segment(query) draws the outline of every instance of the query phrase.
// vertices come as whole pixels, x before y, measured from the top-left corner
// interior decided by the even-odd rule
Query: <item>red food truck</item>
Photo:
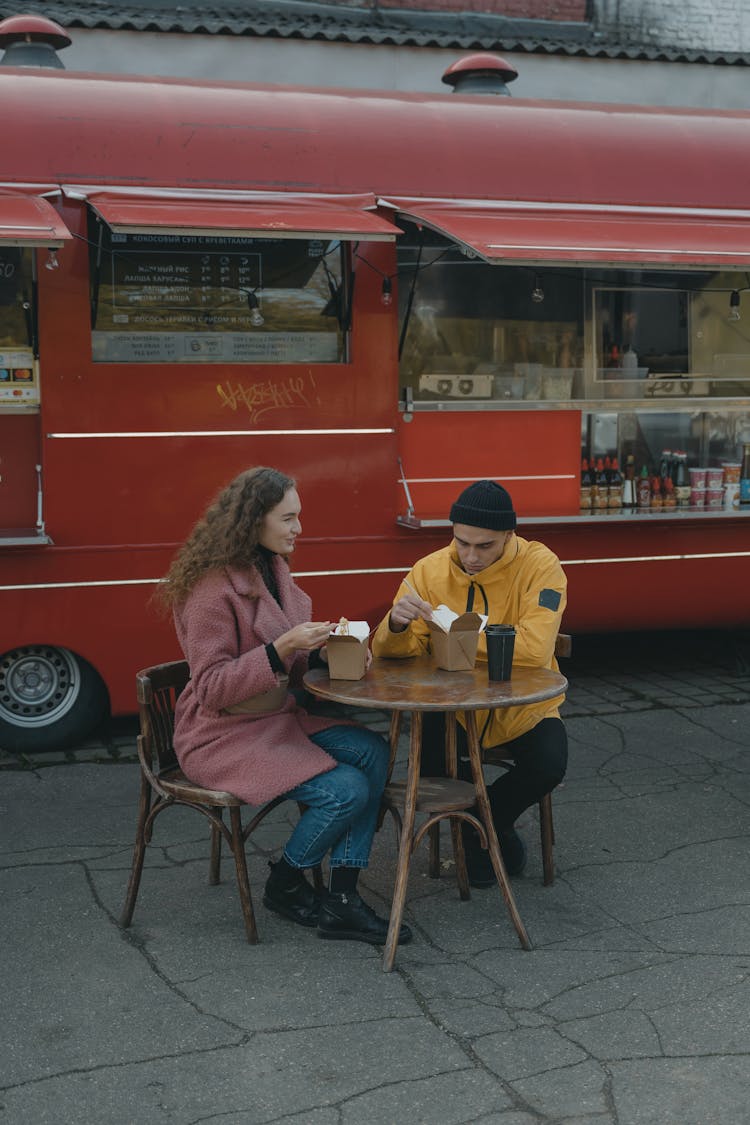
[[[750,440],[750,113],[543,102],[451,92],[441,95],[351,92],[96,75],[5,65],[0,73],[0,745],[15,749],[57,747],[83,736],[104,714],[133,711],[133,674],[139,667],[179,655],[172,627],[156,610],[151,597],[175,550],[214,493],[239,471],[253,464],[275,464],[299,479],[304,531],[291,566],[321,617],[379,619],[410,563],[447,542],[449,502],[473,478],[499,478],[513,494],[523,536],[542,539],[561,557],[570,582],[566,628],[574,632],[750,623],[748,509],[735,506],[743,445]],[[615,456],[621,469],[649,479],[637,507],[611,474]],[[580,488],[582,457],[594,467],[594,494]]]

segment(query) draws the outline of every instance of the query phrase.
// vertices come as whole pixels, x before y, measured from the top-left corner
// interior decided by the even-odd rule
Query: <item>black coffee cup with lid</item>
[[[516,632],[514,626],[507,624],[488,624],[485,629],[488,663],[488,680],[501,682],[510,680],[511,674]]]

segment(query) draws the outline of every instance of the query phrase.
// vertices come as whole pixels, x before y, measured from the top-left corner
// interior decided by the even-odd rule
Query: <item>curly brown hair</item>
[[[274,468],[262,466],[243,471],[216,496],[175,557],[163,583],[157,589],[159,600],[169,607],[182,602],[206,572],[228,566],[246,568],[255,565],[261,524],[266,514],[280,503],[287,492],[296,486],[295,480]]]

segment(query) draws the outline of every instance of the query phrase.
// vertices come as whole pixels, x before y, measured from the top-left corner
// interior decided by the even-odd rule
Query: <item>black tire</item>
[[[42,644],[16,648],[0,656],[0,748],[10,752],[20,753],[66,749],[86,738],[101,722],[108,711],[109,703],[107,690],[99,675],[85,660],[66,649]]]

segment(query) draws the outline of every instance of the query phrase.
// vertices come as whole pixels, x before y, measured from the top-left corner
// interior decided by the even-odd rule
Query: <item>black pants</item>
[[[566,730],[561,718],[551,717],[541,721],[532,729],[519,737],[504,744],[502,749],[512,755],[514,763],[488,787],[488,794],[495,827],[498,832],[511,828],[523,812],[556,787],[565,776],[568,754]],[[421,776],[445,776],[445,714],[438,712],[424,712],[423,717],[423,728]],[[458,778],[472,781],[468,755],[468,743],[465,729],[457,722]]]

